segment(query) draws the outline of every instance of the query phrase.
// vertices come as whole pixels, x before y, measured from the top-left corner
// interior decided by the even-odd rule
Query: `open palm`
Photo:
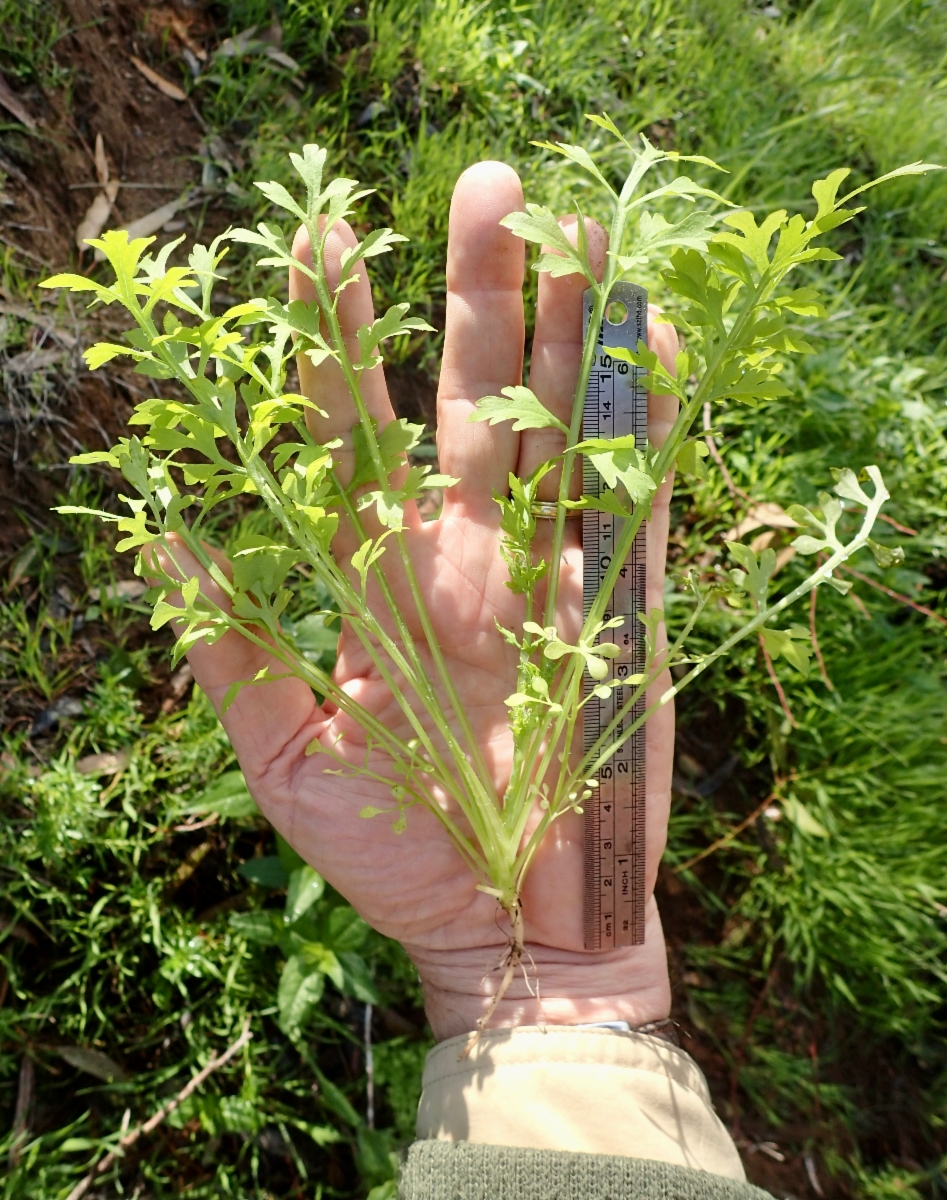
[[[518,629],[524,618],[521,599],[504,586],[509,575],[499,553],[497,492],[505,492],[510,471],[523,476],[562,450],[563,436],[552,429],[513,434],[509,422],[495,427],[467,423],[476,399],[522,381],[524,244],[497,223],[524,204],[519,180],[510,167],[485,162],[465,172],[455,188],[450,221],[446,341],[438,397],[439,468],[461,480],[446,492],[441,518],[426,523],[408,506],[405,537],[451,680],[501,795],[506,784],[513,753],[504,699],[516,688],[516,656],[498,635],[495,622]],[[469,1031],[486,1008],[494,986],[486,976],[507,940],[494,899],[481,892],[435,816],[417,806],[409,811],[406,832],[395,835],[387,818],[360,819],[364,806],[390,807],[390,793],[368,778],[326,773],[326,756],[304,752],[315,737],[358,759],[365,751],[362,731],[330,704],[320,708],[307,684],[285,678],[242,691],[222,718],[253,796],[271,823],[374,927],[404,944],[423,980],[429,1019],[438,1038]],[[527,877],[522,897],[528,949],[537,967],[542,999],[517,980],[493,1018],[494,1024],[620,1019],[641,1023],[667,1015],[668,989],[664,946],[651,892],[666,834],[674,714],[668,705],[648,723],[648,918],[644,947],[586,954],[582,941],[582,819],[570,813],[554,824]],[[583,279],[541,276],[529,384],[547,407],[568,422],[581,353]],[[398,736],[410,737],[405,716],[356,638],[343,629],[334,680]],[[300,361],[301,386],[329,415],[312,423],[319,440],[342,437],[340,475],[351,477],[354,406],[333,362],[317,368]],[[264,654],[233,632],[211,647],[200,643],[188,653],[197,681],[219,709],[229,685],[266,665]],[[560,582],[557,624],[565,638],[574,640],[582,619],[582,551],[573,525]],[[662,606],[669,482],[657,493],[648,530],[648,608]],[[365,274],[341,296],[339,312],[346,337],[372,318],[371,291]],[[380,367],[362,378],[366,404],[381,428],[394,416]],[[675,416],[669,398],[652,397],[649,404],[649,435],[659,445]],[[392,552],[381,563],[405,614],[414,609]],[[651,343],[671,370],[676,346],[671,326],[657,325]],[[342,248],[356,239],[345,225],[330,236],[326,259],[330,280]],[[342,528],[332,549],[343,563],[358,547],[354,533]],[[590,225],[591,260],[604,262],[605,235]],[[305,276],[293,274],[290,295],[310,299]],[[304,231],[293,248],[298,258],[309,255]],[[420,627],[412,629],[423,660],[427,653]],[[547,477],[545,494],[553,500],[556,484]]]

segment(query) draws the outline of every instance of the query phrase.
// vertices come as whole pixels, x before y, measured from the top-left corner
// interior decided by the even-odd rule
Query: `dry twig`
[[[249,1016],[239,1038],[218,1057],[213,1059],[184,1086],[178,1094],[159,1109],[143,1124],[137,1126],[120,1139],[114,1150],[105,1155],[68,1195],[67,1200],[81,1200],[98,1177],[110,1168],[142,1136],[151,1132],[176,1108],[182,1103],[213,1073],[233,1058],[251,1039]]]
[[[673,873],[678,874],[685,870],[689,869],[735,838],[760,817],[765,810],[775,801],[780,799],[780,791],[785,784],[793,781],[797,776],[793,773],[785,779],[777,779],[777,787],[753,811],[750,815],[723,835],[702,851],[685,862],[673,868]]]
[[[947,619],[925,606],[920,604],[874,580],[853,568],[843,564],[841,569],[885,594],[943,625],[947,627]]]
[[[798,724],[795,719],[788,704],[784,691],[775,670],[769,653],[765,644],[765,640],[761,631],[759,635],[759,643],[762,650],[768,673],[773,683],[785,715],[793,728],[798,728]]]
[[[741,498],[748,501],[752,498],[735,484],[725,464],[713,437],[708,432],[705,436],[705,441],[712,458],[720,470],[732,498]],[[705,431],[711,429],[711,409],[709,403],[705,403],[703,410],[703,426]]]

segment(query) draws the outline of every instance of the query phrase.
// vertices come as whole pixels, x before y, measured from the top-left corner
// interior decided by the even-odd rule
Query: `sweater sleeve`
[[[641,1033],[548,1026],[488,1030],[468,1056],[461,1058],[469,1040],[464,1036],[439,1043],[427,1057],[417,1124],[418,1140],[410,1149],[401,1180],[402,1200],[551,1200],[679,1200],[771,1200],[747,1182],[736,1146],[713,1110],[704,1075],[690,1056],[667,1041]]]

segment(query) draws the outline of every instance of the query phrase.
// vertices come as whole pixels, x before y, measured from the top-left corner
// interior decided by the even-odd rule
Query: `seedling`
[[[437,640],[406,534],[403,509],[428,489],[458,482],[406,461],[422,430],[402,418],[378,429],[363,399],[362,373],[380,364],[382,342],[429,329],[400,303],[357,332],[357,354],[342,340],[338,296],[372,256],[389,252],[403,237],[377,228],[343,256],[340,284],[331,289],[324,262],[327,235],[367,193],[350,179],[325,180],[326,150],[310,144],[290,158],[306,189],[302,203],[276,182],[257,184],[270,201],[307,227],[314,265],[297,262],[279,228],[234,229],[191,251],[186,267],[169,265],[181,238],[146,256],[151,241],[112,231],[92,241],[115,270],[111,286],[77,275],[57,275],[43,285],[93,293],[94,301],[125,306],[135,323],[122,344],[97,343],[84,354],[93,370],[120,355],[135,358],[138,372],[157,380],[175,379],[189,400],[149,399],[137,405],[131,423],[145,428],[106,452],[80,455],[72,462],[118,467],[132,488],[126,517],[100,513],[125,535],[117,549],[139,551],[137,571],[158,572],[152,626],[180,621],[174,658],[231,630],[269,652],[279,667],[233,684],[223,702],[225,710],[241,690],[284,674],[299,676],[360,727],[366,740],[361,762],[318,740],[309,749],[326,757],[326,769],[364,775],[388,790],[389,805],[364,809],[362,817],[389,816],[395,834],[405,829],[409,807],[421,804],[441,823],[479,888],[497,899],[512,927],[506,973],[481,1024],[485,1024],[513,977],[524,949],[523,883],[545,834],[562,814],[580,810],[596,785],[596,773],[644,720],[740,641],[763,630],[769,652],[803,671],[808,661],[795,630],[776,627],[785,609],[823,583],[847,590],[835,571],[866,544],[887,493],[879,471],[836,471],[834,493],[822,493],[818,508],[790,510],[802,530],[794,548],[822,559],[803,583],[771,600],[775,553],[729,542],[737,567],[708,581],[693,575],[691,616],[665,649],[659,640],[660,610],[648,614],[646,670],[624,686],[624,707],[584,754],[576,737],[588,697],[612,686],[608,663],[618,647],[601,641],[608,598],[657,487],[674,468],[701,475],[703,443],[688,435],[704,405],[732,401],[754,406],[788,392],[780,377],[785,357],[809,350],[792,321],[825,316],[815,287],[789,287],[788,275],[802,264],[839,257],[819,240],[862,210],[848,203],[884,179],[933,169],[913,163],[839,197],[845,168],[813,183],[814,217],[775,212],[761,222],[684,174],[648,186],[652,171],[688,162],[719,170],[713,162],[627,141],[608,117],[591,117],[628,152],[629,173],[617,188],[579,145],[547,145],[593,177],[610,206],[610,251],[601,283],[591,270],[581,210],[573,247],[549,210],[533,203],[503,222],[515,235],[546,247],[534,269],[583,276],[595,297],[569,424],[559,421],[528,388],[516,385],[480,401],[471,419],[560,430],[565,450],[501,496],[501,550],[523,617],[516,627],[496,627],[518,660],[516,689],[507,698],[513,767],[499,794]],[[674,322],[687,339],[672,374],[647,347],[613,353],[646,370],[649,390],[678,398],[679,414],[664,444],[641,451],[624,439],[580,441],[583,404],[600,328],[614,285],[656,260],[661,261]],[[316,575],[402,713],[411,736],[400,736],[302,655],[279,623],[289,601],[288,574],[300,563]],[[570,509],[591,504],[604,506],[621,523],[616,552],[577,637],[568,641],[556,625],[565,524]],[[293,355],[339,364],[358,414],[355,475],[344,486],[336,472],[340,442],[318,443],[305,422],[318,401],[285,390]],[[261,264],[300,270],[314,285],[315,302],[248,299],[215,316],[210,300],[227,239],[262,248]],[[201,538],[208,517],[219,504],[248,493],[267,506],[282,532],[281,540],[251,537],[235,553],[232,578],[220,568]],[[684,644],[708,603],[730,600],[743,621],[715,650],[694,661]],[[534,505],[540,479],[561,467],[550,553],[539,556]],[[600,497],[569,498],[577,454],[589,457],[606,484]],[[333,557],[332,542],[343,520],[356,531],[359,545],[347,570]],[[227,599],[218,604],[181,565],[183,543]],[[654,206],[700,199],[712,205],[670,223]],[[844,502],[861,507],[860,526],[846,543],[837,530]],[[685,669],[674,684],[648,691],[675,664]],[[645,714],[630,721],[635,702],[648,693]],[[164,547],[168,570],[155,565],[154,544]],[[378,518],[369,534],[363,517]]]

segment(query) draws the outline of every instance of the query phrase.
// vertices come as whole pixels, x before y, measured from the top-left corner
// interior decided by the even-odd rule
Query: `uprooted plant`
[[[301,204],[278,182],[257,185],[269,200],[306,226],[313,251],[312,266],[295,259],[281,232],[269,224],[231,231],[191,251],[186,266],[170,264],[181,238],[146,256],[150,240],[111,231],[95,241],[115,271],[111,286],[76,275],[57,275],[44,285],[93,293],[93,301],[125,306],[135,323],[122,344],[96,343],[85,354],[93,370],[119,355],[132,356],[141,375],[180,384],[189,400],[153,398],[137,405],[131,422],[146,429],[102,453],[79,455],[73,462],[117,467],[131,486],[127,517],[100,513],[124,534],[118,550],[138,549],[137,571],[157,572],[152,625],[180,621],[175,660],[201,640],[212,643],[230,629],[271,654],[281,668],[233,684],[223,702],[282,673],[298,676],[363,730],[366,749],[361,763],[321,740],[311,744],[331,769],[364,774],[389,791],[390,807],[364,809],[365,818],[389,812],[396,833],[404,829],[408,807],[422,804],[440,822],[481,889],[495,897],[512,924],[506,974],[481,1025],[489,1019],[523,954],[522,885],[541,841],[557,817],[579,810],[597,785],[596,774],[649,716],[745,637],[762,632],[770,653],[804,672],[809,658],[795,631],[772,624],[793,602],[824,583],[846,591],[835,570],[865,545],[886,556],[869,536],[887,493],[877,467],[865,467],[866,492],[853,470],[840,470],[816,508],[789,511],[801,530],[793,544],[797,552],[821,557],[805,581],[771,601],[776,553],[730,542],[737,568],[685,581],[692,595],[691,615],[665,648],[658,636],[663,613],[652,611],[632,636],[646,638],[645,670],[619,678],[616,619],[606,619],[608,599],[657,487],[674,468],[700,475],[704,443],[688,435],[703,406],[730,400],[753,406],[787,392],[779,377],[786,357],[809,349],[793,322],[825,315],[814,286],[789,287],[789,273],[812,260],[838,258],[818,240],[862,210],[847,203],[882,179],[839,197],[844,168],[813,184],[815,215],[770,214],[762,223],[683,174],[646,187],[648,172],[688,161],[718,170],[710,160],[629,143],[607,117],[593,117],[631,157],[629,173],[617,191],[587,151],[574,145],[549,146],[593,176],[610,206],[610,250],[601,283],[591,269],[582,211],[574,247],[548,209],[533,204],[503,221],[516,236],[546,247],[534,269],[583,276],[594,297],[569,424],[559,421],[530,389],[514,385],[480,401],[471,420],[514,421],[514,429],[558,428],[565,450],[501,496],[501,549],[523,617],[516,628],[496,628],[518,657],[517,688],[507,699],[513,768],[499,794],[445,661],[405,537],[404,506],[431,488],[458,482],[406,461],[423,430],[400,418],[379,429],[363,400],[362,375],[380,364],[383,341],[429,329],[400,303],[357,331],[357,356],[341,335],[338,298],[370,259],[405,239],[390,229],[376,229],[343,255],[340,281],[331,288],[325,264],[326,237],[367,193],[347,178],[324,179],[327,151],[311,145],[290,158],[307,191]],[[599,349],[598,336],[615,284],[654,260],[662,261],[672,320],[687,340],[672,374],[643,343],[635,352],[603,348],[638,371],[650,391],[676,396],[680,412],[661,448],[636,446],[633,438],[581,440],[584,395]],[[323,583],[336,617],[362,647],[402,713],[410,737],[397,734],[300,653],[279,622],[290,598],[286,578],[300,564]],[[611,513],[617,522],[616,551],[575,642],[561,636],[556,616],[567,515],[589,505]],[[285,390],[293,355],[338,363],[357,411],[354,474],[344,486],[337,473],[339,441],[319,444],[306,422],[318,399]],[[227,239],[263,248],[262,264],[300,270],[315,288],[315,302],[248,299],[215,316],[211,295]],[[247,495],[260,497],[282,532],[279,540],[252,536],[238,547],[231,576],[219,566],[202,537],[207,518],[225,501]],[[711,653],[690,657],[684,644],[706,606],[724,598],[738,627]],[[584,704],[620,688],[616,716],[587,751],[576,749]],[[540,556],[535,505],[539,481],[557,468],[561,472],[550,551]],[[598,495],[569,498],[577,454],[589,457],[604,481]],[[348,522],[360,542],[347,571],[331,554],[340,520]],[[227,599],[218,604],[180,564],[183,544]],[[701,199],[712,206],[670,223],[656,208]],[[837,530],[844,505],[863,508],[860,527],[846,543]],[[657,695],[647,690],[674,664],[677,681]],[[921,173],[930,167],[918,162],[886,176]],[[407,585],[396,594],[390,583],[393,568]],[[157,566],[153,545],[163,546],[165,567]],[[643,716],[632,710],[647,695]]]

